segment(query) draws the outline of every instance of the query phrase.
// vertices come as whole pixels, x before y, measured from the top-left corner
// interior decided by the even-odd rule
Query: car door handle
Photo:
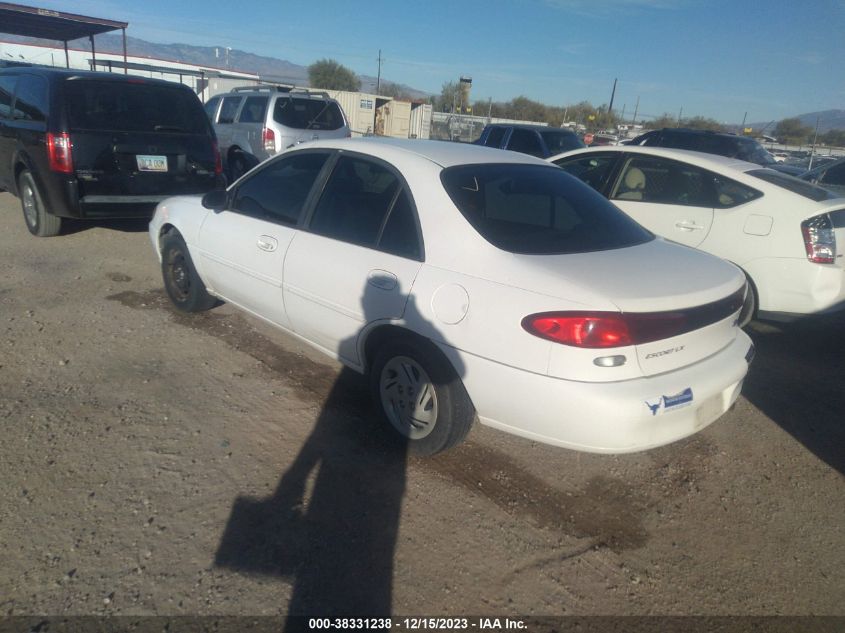
[[[684,220],[675,223],[676,228],[686,231],[703,230],[705,227],[696,223],[693,221]]]
[[[388,271],[375,269],[370,271],[368,275],[367,282],[370,285],[383,290],[390,291],[397,287],[398,283],[398,280],[396,276]]]
[[[263,235],[258,238],[257,243],[258,248],[265,251],[272,252],[276,250],[278,246],[278,242],[274,237]]]

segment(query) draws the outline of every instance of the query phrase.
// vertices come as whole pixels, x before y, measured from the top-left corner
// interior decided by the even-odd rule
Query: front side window
[[[481,236],[496,247],[513,253],[534,254],[569,254],[621,248],[650,241],[654,236],[595,191],[560,169],[538,165],[498,164],[475,164],[447,168],[441,174],[442,184],[461,213]]]
[[[228,97],[224,97],[222,103],[219,115],[218,116],[218,123],[225,124],[229,124],[234,122],[237,111],[242,99],[242,96],[232,96]]]
[[[485,141],[484,145],[489,147],[498,148],[501,146],[504,136],[506,132],[506,128],[502,127],[494,127],[489,130],[488,135]]]
[[[528,154],[539,157],[543,157],[544,153],[539,137],[533,130],[529,130],[518,128],[514,128],[508,141],[506,149]]]
[[[263,123],[265,119],[266,110],[268,102],[268,97],[264,96],[256,96],[252,97],[247,97],[241,110],[239,118],[239,122],[244,123]]]
[[[15,104],[13,116],[17,119],[36,122],[45,122],[48,105],[47,98],[48,87],[46,78],[34,75],[21,75],[17,83]]]
[[[641,156],[629,159],[623,168],[611,194],[611,199],[628,200],[677,205],[705,207],[713,207],[718,206],[715,181],[712,173],[689,164],[657,157]]]
[[[302,152],[270,163],[245,179],[237,189],[231,206],[233,211],[256,218],[291,226],[297,224],[308,196],[329,154],[321,152]]]
[[[845,186],[845,162],[842,162],[827,169],[823,174],[819,180],[819,182],[825,185],[830,185]]]
[[[558,166],[600,192],[604,191],[608,177],[619,156],[612,154],[591,154],[560,159],[555,162]]]
[[[281,124],[294,129],[337,130],[344,125],[343,115],[337,102],[317,99],[286,97],[279,97],[276,101],[273,114],[274,120]]]
[[[367,159],[353,156],[341,156],[329,179],[311,220],[309,227],[313,232],[345,242],[381,250],[413,259],[419,259],[421,254],[416,218],[411,198],[397,174],[384,165]]]
[[[0,118],[11,118],[11,104],[17,77],[16,75],[0,75]]]

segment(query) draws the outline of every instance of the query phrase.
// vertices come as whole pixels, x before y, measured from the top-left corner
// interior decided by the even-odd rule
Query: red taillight
[[[212,143],[214,158],[215,162],[214,173],[218,175],[222,174],[223,170],[222,165],[222,160],[217,141],[213,139]]]
[[[801,229],[808,260],[814,263],[830,264],[835,262],[836,256],[836,242],[833,224],[830,218],[826,213],[804,221],[801,225]]]
[[[273,130],[269,128],[265,127],[262,132],[262,136],[263,146],[265,151],[275,153],[276,149],[275,144],[275,134]]]
[[[53,134],[54,133],[47,133],[47,150],[48,154],[49,168],[53,171],[61,173],[73,173],[72,146],[71,140],[68,133]]]
[[[633,345],[628,325],[624,316],[616,313],[546,313],[527,316],[522,322],[522,326],[530,333],[543,338],[567,345],[586,348],[606,348]]]

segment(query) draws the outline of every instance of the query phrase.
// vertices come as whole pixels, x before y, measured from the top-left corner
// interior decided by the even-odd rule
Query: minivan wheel
[[[162,275],[166,293],[176,308],[180,311],[189,313],[207,310],[214,306],[218,300],[208,293],[193,264],[187,247],[181,236],[175,232],[171,232],[162,239]]]
[[[446,359],[427,342],[406,338],[387,340],[377,352],[370,373],[370,387],[381,416],[407,443],[409,452],[419,455],[432,455],[457,445],[465,438],[475,418],[475,411],[461,380]]]
[[[40,192],[30,171],[26,170],[19,175],[18,188],[25,222],[30,234],[41,237],[49,237],[58,235],[61,229],[62,219],[47,212]]]

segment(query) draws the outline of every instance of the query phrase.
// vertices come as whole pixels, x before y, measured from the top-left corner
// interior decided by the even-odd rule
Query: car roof
[[[544,131],[557,130],[575,134],[568,128],[558,128],[546,125],[517,123],[491,123],[486,126],[491,128],[496,127],[514,128],[531,130]]]
[[[734,158],[725,157],[720,155],[688,150],[650,146],[627,145],[617,146],[607,145],[573,150],[550,157],[548,161],[554,161],[562,157],[577,154],[610,152],[649,155],[685,161],[705,168],[716,169],[730,169],[744,171],[764,168],[760,165]]]
[[[317,147],[357,151],[386,159],[396,155],[414,156],[427,160],[444,168],[463,164],[482,163],[509,163],[543,165],[549,165],[546,161],[526,154],[471,144],[447,141],[374,137],[360,137],[356,138],[319,140],[297,146],[298,148]]]
[[[0,68],[1,73],[30,74],[41,75],[58,79],[65,79],[69,80],[76,79],[152,84],[173,87],[180,87],[190,90],[188,86],[176,82],[136,75],[132,75],[102,71],[88,71],[40,66],[13,66],[15,67]]]

